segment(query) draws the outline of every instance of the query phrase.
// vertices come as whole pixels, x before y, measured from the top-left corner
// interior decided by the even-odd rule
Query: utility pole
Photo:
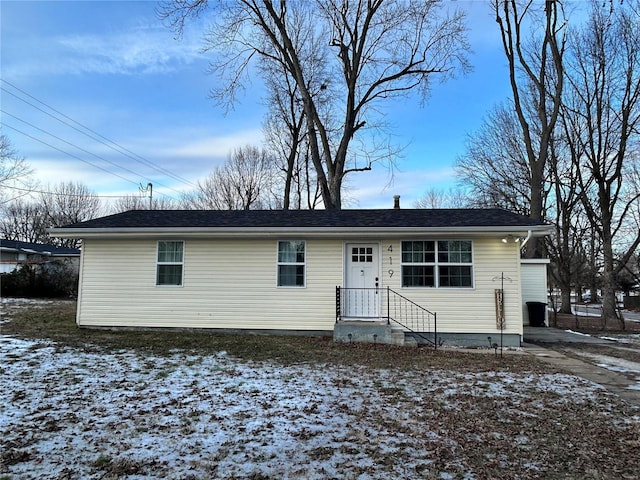
[[[153,192],[153,187],[152,183],[149,182],[146,187],[142,187],[141,183],[139,187],[140,192],[145,194],[145,196],[148,191],[149,195],[149,210],[153,209],[152,208]]]

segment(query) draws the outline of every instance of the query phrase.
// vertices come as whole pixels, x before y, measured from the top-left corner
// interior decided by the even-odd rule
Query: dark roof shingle
[[[458,227],[531,227],[544,225],[525,216],[500,209],[376,209],[364,210],[346,209],[344,210],[245,210],[226,211],[210,210],[133,210],[63,227],[72,229],[171,228],[189,227],[216,228],[254,228],[267,227],[284,228],[288,227],[305,228],[339,228],[352,227],[356,228],[371,227],[376,228],[431,227],[435,228]]]
[[[80,250],[75,248],[61,247],[49,244],[34,243],[12,240],[0,239],[0,246],[5,249],[9,249],[26,253],[36,253],[45,255],[62,256],[69,256],[80,255]]]

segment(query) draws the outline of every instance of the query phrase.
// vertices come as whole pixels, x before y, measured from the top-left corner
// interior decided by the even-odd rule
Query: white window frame
[[[291,288],[295,289],[306,288],[306,278],[307,268],[306,264],[307,256],[307,243],[305,240],[295,239],[279,239],[276,243],[276,284],[277,288],[284,288],[286,289]],[[280,249],[280,244],[284,242],[289,242],[302,243],[304,247],[304,262],[281,262],[279,257]],[[304,268],[303,277],[303,285],[281,285],[280,278],[280,266],[301,266]]]
[[[466,239],[417,239],[415,240],[402,240],[400,245],[401,275],[400,281],[401,283],[401,288],[412,288],[423,289],[427,288],[450,289],[471,289],[475,288],[475,278],[474,245],[472,240]],[[471,262],[445,262],[439,260],[439,242],[469,242],[471,249]],[[434,262],[407,262],[403,261],[403,246],[404,242],[413,242],[411,241],[428,242],[434,242]],[[433,267],[434,282],[434,286],[404,286],[404,269],[406,266],[429,267]],[[440,271],[441,267],[470,267],[470,285],[458,286],[440,285],[441,278]]]
[[[166,288],[177,287],[184,287],[184,267],[185,249],[186,245],[184,240],[176,240],[173,239],[169,240],[157,240],[156,258],[156,262],[155,283],[156,287]],[[182,245],[182,260],[179,262],[174,261],[172,262],[163,262],[159,261],[160,248],[160,244],[164,242],[181,243]],[[159,283],[159,270],[161,266],[178,266],[178,264],[181,268],[181,275],[179,284],[163,284]]]

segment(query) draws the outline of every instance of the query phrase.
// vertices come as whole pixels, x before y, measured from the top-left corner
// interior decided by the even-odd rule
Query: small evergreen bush
[[[76,297],[78,289],[78,274],[75,268],[67,262],[54,261],[40,264],[23,264],[12,272],[0,274],[0,292],[2,296],[39,298]]]

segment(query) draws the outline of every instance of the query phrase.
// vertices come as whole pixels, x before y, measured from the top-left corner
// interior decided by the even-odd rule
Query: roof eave
[[[436,227],[260,227],[123,227],[101,228],[54,228],[49,231],[52,236],[63,238],[107,238],[178,237],[260,237],[301,235],[302,236],[350,238],[373,234],[389,238],[422,235],[484,236],[509,234],[517,236],[526,236],[528,232],[537,237],[549,235],[551,231],[551,226],[545,225],[533,226],[498,226]]]

